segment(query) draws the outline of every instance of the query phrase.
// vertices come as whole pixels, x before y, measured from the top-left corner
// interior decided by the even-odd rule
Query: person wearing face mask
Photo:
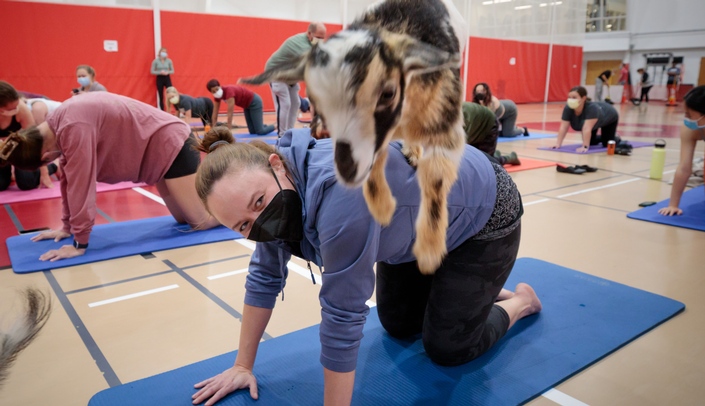
[[[174,86],[166,88],[166,94],[167,106],[166,111],[171,112],[173,106],[175,110],[174,115],[182,118],[184,122],[189,123],[193,117],[199,118],[204,126],[211,123],[213,115],[214,107],[213,101],[207,97],[199,97],[195,98],[185,94],[180,94]]]
[[[619,144],[619,139],[616,134],[619,118],[618,112],[613,106],[605,102],[587,101],[587,90],[580,85],[569,90],[567,101],[562,113],[561,123],[557,138],[557,142],[552,148],[556,149],[561,147],[566,136],[569,127],[576,131],[580,131],[582,135],[582,145],[575,151],[579,153],[584,153],[588,151],[590,146],[601,144],[605,148],[612,139]],[[597,135],[598,130],[602,131],[601,136]]]
[[[300,104],[299,94],[300,88],[298,83],[271,82],[270,87],[277,117],[276,126],[280,138],[287,130],[294,128],[296,121]],[[283,63],[287,63],[295,56],[300,55],[311,49],[318,41],[324,41],[326,34],[326,28],[324,23],[310,23],[306,32],[295,35],[285,40],[278,50],[272,54],[265,64],[265,71],[273,66],[277,66]]]
[[[7,82],[0,80],[0,139],[4,139],[13,133],[23,129],[29,128],[35,124],[35,120],[29,107],[21,99],[19,94],[13,86]],[[41,186],[52,188],[54,185],[51,177],[57,170],[56,164],[52,163],[35,170],[25,170],[14,167],[14,176],[17,187],[21,190],[30,190],[35,189]],[[0,167],[0,191],[7,190],[12,181],[13,168],[9,165]]]
[[[73,89],[73,94],[79,94],[88,92],[101,91],[107,91],[107,89],[101,84],[95,80],[95,70],[91,66],[87,65],[79,65],[76,70],[77,82],[81,87],[77,89]]]
[[[174,73],[174,68],[172,60],[168,56],[166,48],[161,47],[156,57],[151,65],[151,74],[156,76],[156,81],[158,104],[161,110],[165,110],[164,95],[164,90],[167,88],[172,86],[170,75]]]
[[[233,129],[233,113],[235,105],[242,108],[245,118],[249,134],[265,135],[274,131],[274,125],[263,125],[263,109],[262,100],[260,96],[245,87],[234,85],[229,85],[221,86],[217,79],[212,79],[206,83],[208,91],[212,93],[215,101],[213,115],[211,119],[212,125],[215,128],[221,101],[225,101],[227,105],[227,116],[226,125],[228,129]]]
[[[679,208],[680,201],[685,187],[692,172],[692,165],[695,148],[698,141],[705,141],[705,86],[698,86],[689,91],[684,97],[685,109],[684,125],[681,129],[680,137],[681,141],[680,154],[680,161],[674,177],[670,198],[668,206],[660,209],[659,213],[666,216],[679,215],[683,214],[683,210]]]
[[[39,259],[52,261],[83,255],[88,246],[91,231],[95,220],[96,182],[115,183],[127,181],[155,184],[168,209],[177,222],[190,224],[193,228],[204,229],[215,227],[219,223],[210,216],[200,202],[194,188],[196,171],[201,157],[194,147],[196,143],[188,125],[173,116],[137,100],[105,92],[94,92],[67,100],[41,124],[12,134],[0,145],[0,166],[10,164],[23,169],[33,170],[59,157],[63,175],[60,180],[62,200],[62,228],[43,232],[33,237],[32,241],[47,239],[59,241],[73,235],[73,243],[45,253]]]
[[[529,133],[526,127],[520,128],[516,127],[516,123],[518,115],[518,110],[516,104],[510,100],[500,100],[492,94],[488,84],[484,83],[478,83],[473,89],[473,102],[477,103],[490,109],[495,114],[501,125],[501,131],[500,136],[505,137],[515,137],[520,135],[529,136]]]
[[[359,344],[369,307],[365,304],[376,288],[376,303],[382,326],[395,338],[410,338],[420,333],[427,353],[434,362],[447,366],[463,364],[479,356],[495,344],[517,320],[541,310],[541,303],[530,286],[519,283],[514,292],[502,289],[517,256],[520,239],[522,207],[520,194],[511,178],[501,166],[472,146],[466,145],[456,181],[448,197],[449,222],[453,225],[447,232],[448,256],[434,275],[421,275],[411,249],[415,240],[414,225],[420,202],[415,169],[403,154],[401,142],[393,142],[388,146],[387,181],[398,203],[391,223],[384,228],[371,217],[361,188],[349,188],[336,181],[333,146],[331,139],[315,140],[308,129],[290,130],[281,138],[277,148],[258,141],[234,144],[230,132],[213,129],[203,139],[199,149],[208,153],[197,173],[196,187],[200,198],[211,214],[223,224],[257,243],[249,264],[238,354],[233,366],[220,374],[195,385],[197,391],[192,397],[193,403],[211,405],[232,391],[248,388],[253,399],[258,397],[254,366],[258,345],[288,274],[287,264],[292,254],[323,267],[321,288],[320,361],[324,370],[325,398],[313,403],[350,404]]]

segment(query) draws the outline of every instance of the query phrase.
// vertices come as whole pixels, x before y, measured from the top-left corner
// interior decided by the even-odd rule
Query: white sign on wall
[[[107,52],[118,52],[118,41],[116,40],[104,40],[104,50]]]

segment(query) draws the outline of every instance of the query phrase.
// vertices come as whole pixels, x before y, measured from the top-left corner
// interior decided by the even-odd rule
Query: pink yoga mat
[[[7,204],[28,201],[42,200],[61,197],[60,186],[58,181],[54,181],[54,188],[47,188],[35,189],[27,191],[20,191],[14,183],[7,190],[0,192],[0,204]],[[130,182],[122,182],[115,184],[109,184],[98,182],[97,185],[97,192],[101,192],[125,189],[136,187],[145,186],[145,184],[137,184]]]

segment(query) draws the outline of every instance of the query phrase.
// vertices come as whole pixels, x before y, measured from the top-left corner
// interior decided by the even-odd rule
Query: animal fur
[[[47,321],[51,312],[51,301],[46,295],[37,289],[29,288],[22,292],[26,303],[25,313],[10,325],[0,327],[0,387],[9,375],[9,369],[21,351],[25,349],[34,339]]]
[[[258,84],[274,81],[291,82],[305,80],[312,105],[334,142],[336,174],[340,182],[351,187],[363,186],[364,195],[371,214],[382,225],[390,224],[396,205],[384,174],[387,155],[387,144],[393,139],[403,139],[407,156],[417,165],[417,175],[421,193],[421,205],[416,224],[416,240],[413,248],[420,270],[427,275],[436,271],[447,251],[445,242],[448,223],[447,195],[456,179],[464,144],[461,109],[462,89],[459,70],[461,53],[466,35],[462,19],[450,0],[386,0],[373,5],[349,27],[315,46],[308,52],[254,77],[241,80],[245,83]]]

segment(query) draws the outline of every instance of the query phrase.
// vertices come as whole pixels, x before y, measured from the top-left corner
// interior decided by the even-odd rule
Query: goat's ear
[[[308,51],[295,57],[280,62],[272,66],[264,72],[255,76],[239,79],[238,83],[250,84],[257,85],[265,83],[277,82],[294,83],[299,82],[304,80],[304,75],[306,63],[309,53]]]
[[[393,51],[397,56],[401,58],[403,69],[405,73],[426,73],[449,68],[459,68],[461,63],[459,53],[449,53],[438,48],[405,35],[387,33],[384,37],[385,42]]]

